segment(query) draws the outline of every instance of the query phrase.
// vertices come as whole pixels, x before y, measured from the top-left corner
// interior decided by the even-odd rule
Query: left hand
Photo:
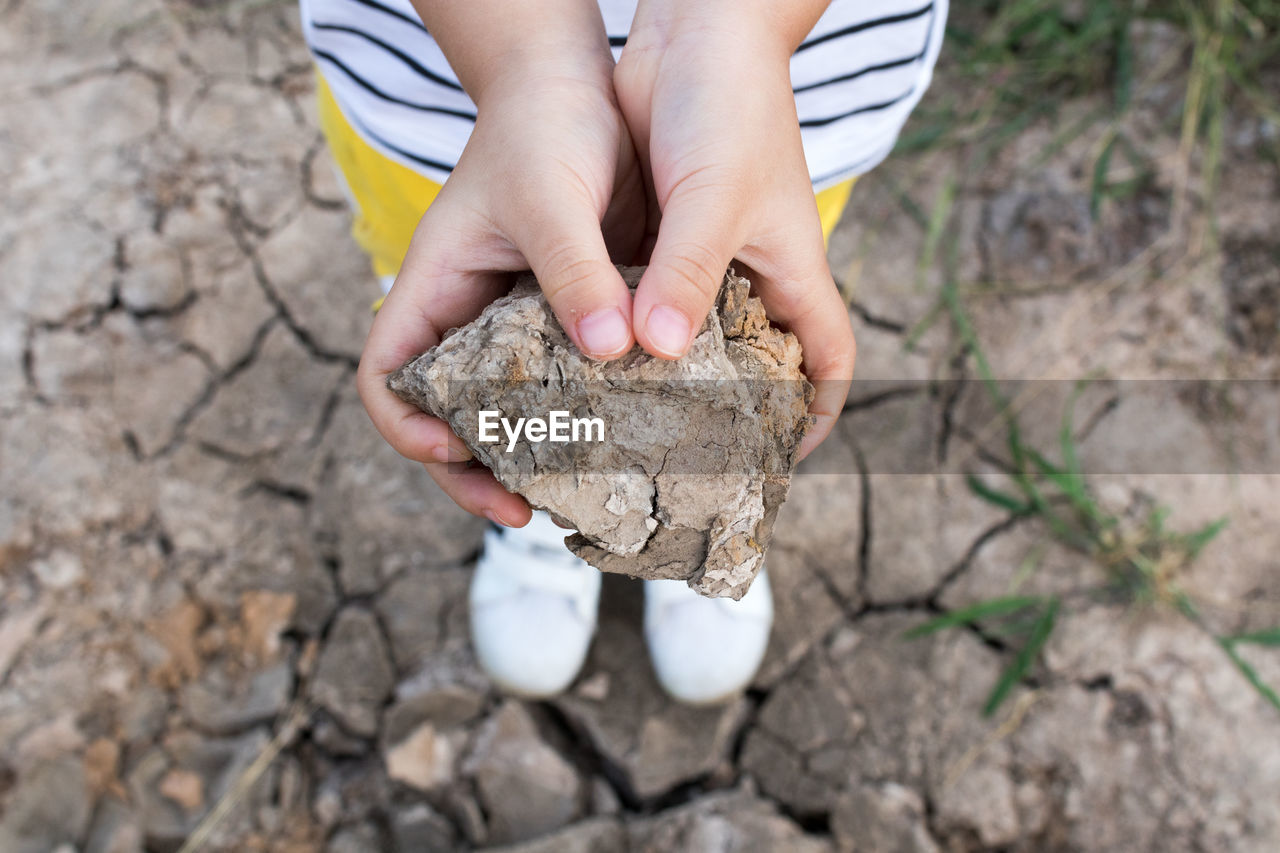
[[[817,421],[800,447],[803,458],[829,434],[846,398],[855,360],[855,346],[847,309],[830,275],[821,227],[802,146],[789,69],[790,54],[812,25],[781,28],[770,14],[741,14],[706,8],[716,3],[643,2],[614,75],[614,88],[651,190],[649,225],[654,242],[649,264],[634,296],[633,323],[636,339],[648,352],[670,360],[682,356],[713,304],[728,265],[745,266],[771,320],[797,335],[804,352],[803,371],[818,391],[810,409]]]

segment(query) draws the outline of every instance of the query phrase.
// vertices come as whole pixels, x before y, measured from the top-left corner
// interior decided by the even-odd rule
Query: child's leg
[[[852,178],[844,182],[818,192],[816,198],[825,243],[829,244],[830,236],[839,220],[850,196],[853,187],[857,179]]]
[[[354,211],[353,236],[370,258],[376,276],[381,280],[385,292],[398,272],[417,224],[440,190],[442,186],[382,154],[363,139],[346,119],[322,76],[317,72],[317,93],[320,124],[331,152],[341,171]]]

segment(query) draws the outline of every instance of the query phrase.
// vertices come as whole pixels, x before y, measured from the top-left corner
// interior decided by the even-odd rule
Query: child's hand
[[[468,323],[507,288],[505,271],[534,270],[562,326],[584,352],[597,358],[617,357],[632,347],[630,294],[610,259],[630,260],[643,234],[644,184],[627,131],[613,96],[610,75],[612,64],[600,25],[600,54],[583,63],[566,56],[478,67],[467,75],[454,63],[479,106],[476,127],[456,169],[419,224],[396,283],[374,321],[356,377],[362,401],[379,432],[400,454],[423,463],[441,488],[464,509],[516,527],[526,524],[531,512],[523,499],[505,491],[483,467],[451,471],[446,462],[469,459],[470,453],[445,423],[396,398],[385,386],[386,377],[411,357],[438,343],[443,331]]]
[[[804,371],[818,391],[810,410],[818,420],[800,448],[806,455],[829,434],[846,398],[856,352],[847,310],[831,278],[800,135],[789,73],[789,58],[827,4],[818,2],[777,3],[730,0],[643,0],[614,76],[616,92],[661,215],[649,267],[638,287],[633,306],[635,337],[648,352],[667,358],[680,357],[713,304],[725,269],[736,258],[747,265],[769,317],[798,336],[804,351]],[[650,210],[650,230],[659,212]]]

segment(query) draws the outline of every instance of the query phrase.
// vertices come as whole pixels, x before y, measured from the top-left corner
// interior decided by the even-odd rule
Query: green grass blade
[[[1042,454],[1031,450],[1032,457],[1043,476],[1068,498],[1073,508],[1084,517],[1094,522],[1100,527],[1113,527],[1113,520],[1104,513],[1089,493],[1082,477],[1075,476],[1051,464]]]
[[[951,218],[959,184],[956,177],[953,173],[948,178],[941,189],[929,214],[923,248],[917,264],[917,289],[923,289],[925,276],[934,263],[938,249],[946,232],[946,227]]]
[[[1072,507],[1081,515],[1103,525],[1106,519],[1086,489],[1082,478],[1075,478],[1053,464],[1038,451],[1025,447],[1022,452],[1033,462],[1040,475],[1067,497]],[[1032,476],[1028,473],[1020,483],[1033,502],[1037,514],[1041,515],[1059,537],[1069,542],[1078,541],[1078,531],[1054,509],[1042,492]]]
[[[1076,383],[1065,407],[1059,437],[1060,448],[1066,473],[1083,484],[1083,475],[1074,434],[1074,414],[1076,403],[1088,384],[1085,380]]]
[[[1166,533],[1166,527],[1165,525],[1170,513],[1170,508],[1162,505],[1157,505],[1150,513],[1147,524],[1151,534],[1155,538],[1163,538]]]
[[[974,475],[970,474],[966,476],[967,485],[973,493],[989,503],[1007,510],[1016,515],[1026,515],[1032,513],[1033,505],[1011,494],[987,485]]]
[[[1079,456],[1074,431],[1074,414],[1077,401],[1089,383],[1087,379],[1076,383],[1065,407],[1059,434],[1060,451],[1063,459],[1063,479],[1067,486],[1063,488],[1079,511],[1102,529],[1115,527],[1118,522],[1116,518],[1105,513],[1088,490]]]
[[[1101,204],[1107,193],[1107,176],[1109,172],[1111,159],[1117,140],[1117,136],[1112,135],[1103,149],[1095,163],[1092,176],[1090,195],[1090,210],[1091,218],[1096,222],[1099,218]]]
[[[1036,513],[1042,516],[1054,531],[1065,538],[1071,536],[1070,527],[1053,509],[1037,485],[1028,465],[1028,450],[1022,442],[1017,419],[1009,410],[1009,403],[996,379],[971,323],[960,301],[957,287],[953,281],[947,281],[942,290],[943,301],[951,315],[953,323],[961,340],[967,345],[975,360],[978,373],[984,385],[1006,421],[1008,446],[1013,460],[1015,481]]]
[[[958,334],[962,342],[969,347],[975,359],[979,376],[1002,411],[1007,409],[1008,403],[1000,388],[967,314],[961,304],[957,287],[954,282],[948,281],[942,289],[943,303],[950,313]]]
[[[1255,669],[1236,652],[1232,643],[1220,639],[1220,644],[1230,659],[1245,678],[1266,701],[1280,711],[1280,696],[1272,687],[1265,683]]]
[[[1198,610],[1185,591],[1177,590],[1174,594],[1174,603],[1177,609],[1181,613],[1194,624],[1203,627],[1203,623]]]
[[[1193,559],[1227,526],[1230,519],[1223,517],[1186,536],[1185,542],[1188,552],[1188,556]]]
[[[1033,448],[1026,448],[1029,456],[1044,477],[1056,483],[1064,477],[1065,471],[1057,466],[1041,453]]]
[[[1015,467],[1013,475],[1014,479],[1032,507],[1032,514],[1041,517],[1054,533],[1065,541],[1074,541],[1076,537],[1072,527],[1052,506],[1042,490],[1031,468],[1030,458],[1037,454],[1022,443],[1016,418],[1009,416],[1008,423],[1008,443]]]
[[[1221,642],[1233,644],[1243,643],[1275,647],[1280,647],[1280,626],[1259,631],[1219,638]]]
[[[925,314],[904,336],[903,351],[909,353],[914,352],[917,345],[922,337],[933,325],[941,315],[945,306],[943,300],[937,300]]]
[[[1043,600],[1038,597],[1019,597],[1011,596],[988,600],[939,616],[911,629],[904,634],[904,639],[914,639],[931,634],[944,629],[971,624],[982,619],[1012,614],[1041,604]]]
[[[1128,34],[1129,19],[1127,15],[1120,19],[1115,27],[1114,68],[1114,94],[1115,110],[1117,114],[1125,112],[1132,101],[1134,69],[1134,55],[1133,46]]]
[[[988,698],[983,710],[983,716],[991,716],[1005,700],[1015,684],[1023,678],[1030,669],[1046,643],[1055,625],[1060,601],[1055,597],[1050,599],[1042,614],[1033,627],[1027,643],[1020,649],[1011,663],[1002,673]]]
[[[1031,449],[1027,452],[1043,477],[1058,488],[1077,508],[1087,511],[1092,502],[1085,489],[1082,478],[1077,478],[1064,469],[1054,464],[1050,460],[1037,450]]]

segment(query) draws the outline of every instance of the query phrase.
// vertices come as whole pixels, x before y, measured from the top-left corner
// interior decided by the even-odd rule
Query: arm
[[[491,84],[514,89],[529,77],[561,77],[607,89],[614,66],[598,6],[590,0],[560,0],[550,3],[500,2],[496,0],[412,0],[412,4],[447,58],[465,90],[479,106],[484,103]]]
[[[830,4],[830,0],[789,0],[783,3],[760,0],[640,0],[626,49],[663,47],[684,36],[701,33],[708,36],[735,35],[746,38],[743,48],[783,51],[777,58],[788,60],[815,25]]]
[[[361,398],[377,429],[400,454],[424,463],[436,482],[464,509],[516,527],[528,522],[529,510],[523,499],[504,491],[485,469],[451,470],[447,462],[468,459],[469,451],[444,423],[397,399],[385,386],[386,376],[409,358],[435,345],[447,329],[467,323],[508,287],[506,272],[533,269],[562,325],[583,351],[600,358],[617,357],[632,346],[630,295],[609,256],[629,257],[641,237],[643,189],[633,149],[611,87],[612,60],[598,8],[591,0],[535,4],[474,0],[418,0],[414,3],[478,107],[477,124],[456,168],[419,225],[395,284],[373,323],[356,378]]]
[[[830,432],[846,398],[856,353],[847,311],[831,277],[803,149],[790,80],[789,58],[828,5],[818,0],[779,3],[762,0],[641,0],[633,28],[614,75],[616,94],[653,191],[658,223],[649,268],[638,287],[633,308],[636,339],[651,353],[668,358],[680,357],[713,303],[724,269],[732,262],[746,266],[771,319],[796,334],[804,349],[804,370],[818,390],[811,410],[818,420],[800,450],[806,455]]]

